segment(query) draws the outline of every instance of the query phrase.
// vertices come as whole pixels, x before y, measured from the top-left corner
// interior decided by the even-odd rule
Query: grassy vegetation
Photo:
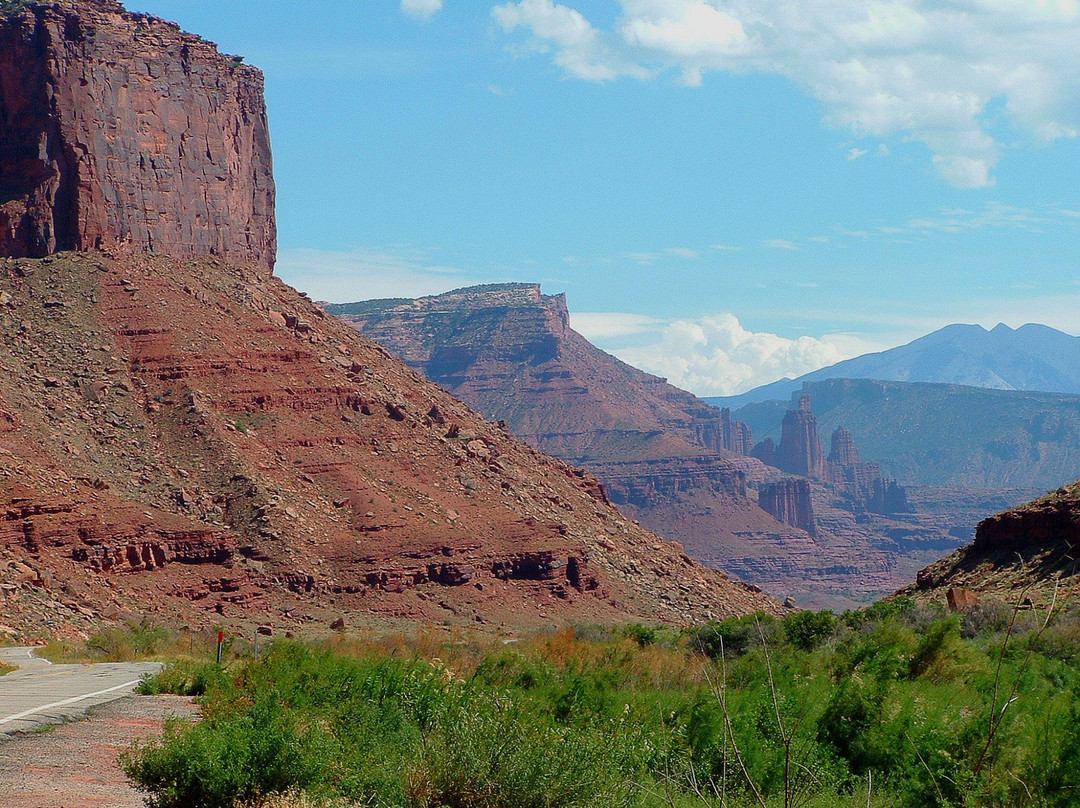
[[[650,629],[566,631],[503,647],[464,643],[435,650],[430,640],[388,647],[339,639],[325,645],[278,641],[261,661],[237,660],[223,670],[203,661],[173,665],[144,688],[201,694],[203,721],[169,723],[163,740],[135,748],[123,758],[126,771],[158,807],[355,805],[460,808],[787,806],[1075,806],[1080,798],[1080,618],[1074,612],[1044,624],[1045,615],[987,607],[960,618],[902,602],[842,616],[804,612],[778,620],[761,617],[725,621],[679,635]]]
[[[193,633],[185,631],[177,632],[148,621],[133,621],[107,628],[83,641],[54,640],[44,647],[37,649],[36,654],[54,663],[87,663],[155,660],[182,660],[188,658],[211,658],[216,646],[216,631]],[[230,654],[247,652],[248,646],[242,641],[238,643],[234,637],[226,641],[226,649]]]
[[[0,660],[0,676],[4,675],[13,671],[17,669],[16,667],[8,664]]]

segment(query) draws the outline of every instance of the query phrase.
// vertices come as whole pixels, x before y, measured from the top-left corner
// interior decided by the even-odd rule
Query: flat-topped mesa
[[[121,247],[182,258],[216,255],[235,263],[253,264],[271,274],[276,256],[275,196],[262,73],[173,24],[142,14],[129,13],[113,0],[62,0],[58,2],[25,2],[0,15],[0,256],[41,257],[61,251]]]
[[[473,364],[482,359],[514,364],[527,358],[533,367],[556,358],[559,341],[570,328],[565,295],[542,295],[540,284],[504,283],[472,286],[437,295],[413,299],[389,299],[323,305],[329,313],[342,318],[388,348],[397,356],[452,391]]]

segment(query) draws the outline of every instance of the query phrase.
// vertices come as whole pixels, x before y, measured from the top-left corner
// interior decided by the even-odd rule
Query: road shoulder
[[[198,712],[193,700],[186,697],[165,695],[161,696],[134,696],[94,708],[91,719],[57,726],[49,731],[18,735],[0,745],[0,781],[3,785],[3,808],[144,808],[143,796],[128,784],[117,762],[119,755],[133,743],[160,736],[165,718],[172,716],[195,719]]]

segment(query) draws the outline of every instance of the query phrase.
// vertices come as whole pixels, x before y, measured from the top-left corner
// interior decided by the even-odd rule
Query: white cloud
[[[692,260],[700,258],[700,252],[691,248],[681,247],[673,247],[667,249],[665,252],[670,255],[677,257],[683,258],[688,260]]]
[[[632,252],[622,253],[623,257],[634,261],[641,265],[647,265],[656,262],[662,257],[660,253],[652,252]]]
[[[767,246],[774,249],[793,251],[797,249],[797,247],[792,241],[785,239],[771,239],[764,242],[763,243]]]
[[[401,8],[404,13],[419,19],[428,19],[441,10],[443,6],[443,0],[401,0]]]
[[[407,248],[346,251],[329,251],[313,249],[290,249],[280,251],[275,269],[275,275],[300,290],[307,292],[313,299],[334,302],[351,302],[369,299],[400,297],[417,297],[442,293],[452,289],[484,282],[467,276],[457,269],[431,264],[421,252]]]
[[[862,137],[903,136],[923,143],[933,152],[933,165],[945,180],[961,188],[988,187],[1002,148],[987,130],[983,117],[991,102],[1001,101],[1012,124],[1041,141],[1080,134],[1080,3],[1070,0],[799,0],[619,0],[622,14],[609,31],[596,28],[577,10],[548,0],[520,0],[497,6],[492,13],[507,33],[523,29],[535,51],[549,52],[570,77],[607,81],[622,76],[648,78],[674,69],[684,84],[698,84],[709,71],[774,73],[787,77],[823,103],[827,122]],[[882,143],[877,154],[887,157],[889,148]]]
[[[572,328],[589,340],[600,340],[633,336],[657,330],[663,323],[655,318],[641,314],[614,312],[570,312],[570,323]]]
[[[597,81],[610,80],[624,75],[644,78],[650,76],[650,71],[630,61],[624,61],[616,51],[607,47],[605,36],[591,25],[580,12],[549,0],[522,0],[493,8],[492,13],[495,19],[507,33],[521,27],[529,29],[533,35],[533,47],[540,52],[554,51],[554,61],[574,78]]]
[[[869,153],[868,150],[856,148],[851,148],[847,153],[847,159],[850,161],[855,161]]]
[[[724,313],[695,320],[679,320],[666,326],[659,341],[645,346],[611,349],[619,358],[639,368],[665,377],[673,384],[701,395],[727,395],[745,391],[786,376],[793,377],[837,362],[856,354],[840,348],[854,349],[856,344],[850,339],[817,338],[806,336],[791,339],[765,332],[753,332],[745,329],[734,315]]]

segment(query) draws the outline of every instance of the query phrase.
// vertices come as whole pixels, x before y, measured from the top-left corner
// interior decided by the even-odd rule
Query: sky
[[[324,0],[316,6],[271,0],[130,0],[128,7],[174,20],[265,71],[278,192],[279,276],[318,299],[336,302],[432,294],[480,282],[541,282],[546,294],[566,292],[573,326],[601,347],[700,395],[726,395],[871,351],[903,344],[949,323],[1041,323],[1080,334],[1080,0],[512,0]]]

